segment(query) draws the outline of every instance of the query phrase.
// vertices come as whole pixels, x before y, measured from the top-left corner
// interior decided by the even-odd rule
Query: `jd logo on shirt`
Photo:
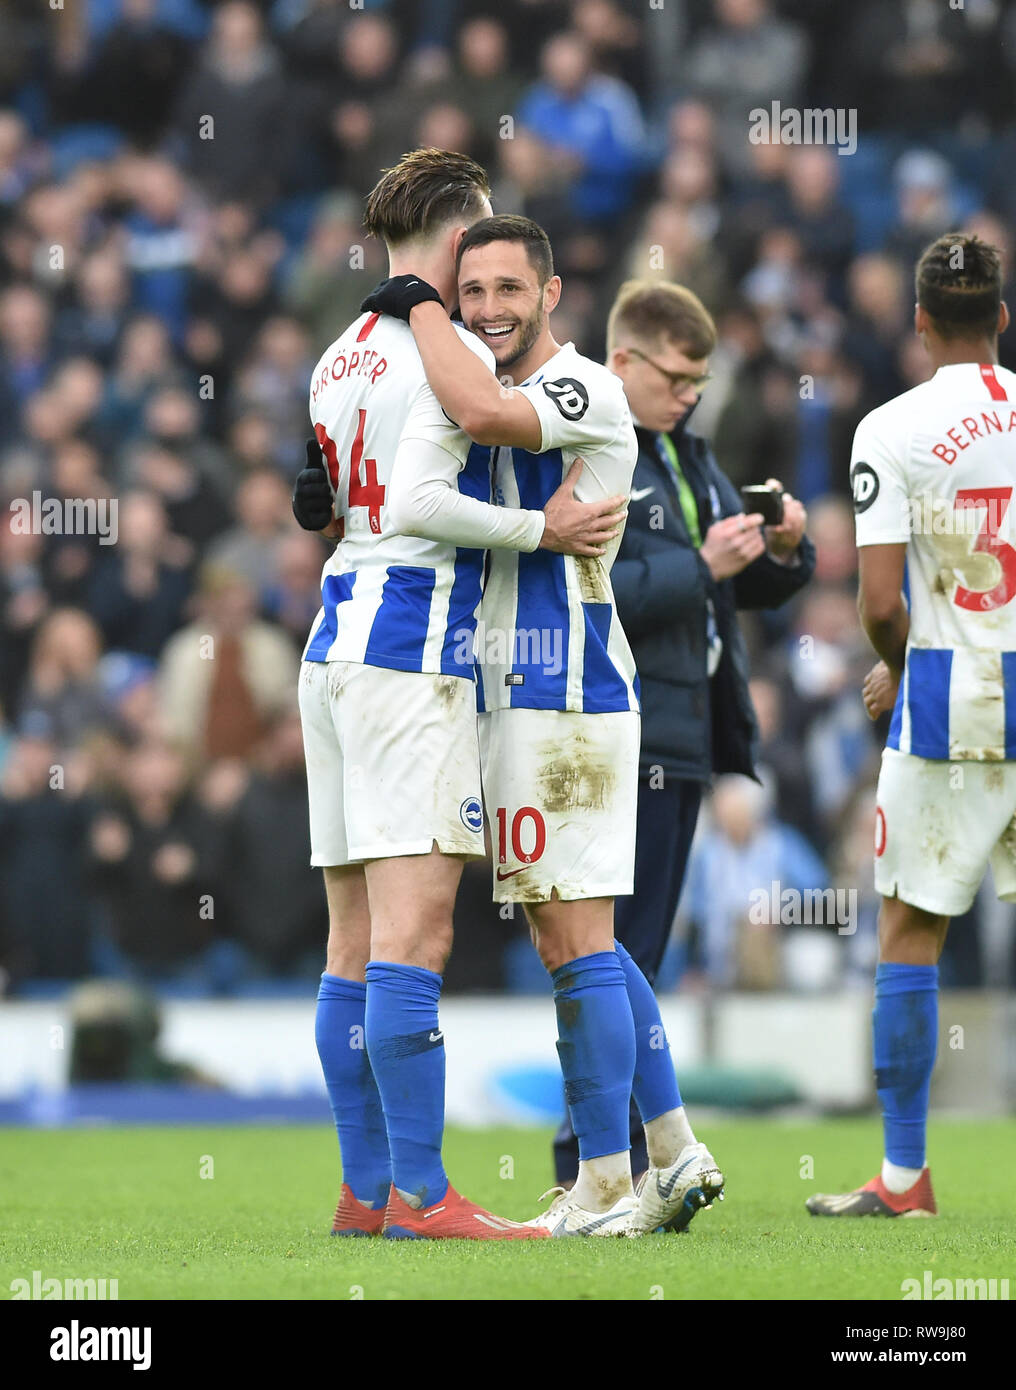
[[[588,408],[589,400],[588,392],[582,382],[572,378],[563,378],[556,381],[543,383],[543,388],[548,397],[553,401],[564,418],[571,421],[581,420]]]
[[[857,462],[853,467],[850,474],[852,490],[854,512],[860,514],[867,510],[877,498],[880,486],[878,476],[873,468],[865,462]]]

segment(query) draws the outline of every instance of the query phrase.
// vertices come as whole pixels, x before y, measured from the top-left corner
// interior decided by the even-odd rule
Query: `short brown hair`
[[[996,248],[974,236],[961,233],[949,233],[940,237],[925,250],[918,263],[915,275],[917,301],[933,321],[937,333],[944,339],[995,336],[1001,299],[1001,257]]]
[[[552,248],[546,232],[534,221],[518,214],[503,214],[482,219],[472,225],[460,243],[457,255],[457,266],[460,266],[464,252],[473,247],[487,245],[500,240],[524,244],[528,261],[537,272],[540,285],[544,285],[554,274]]]
[[[642,341],[670,341],[693,359],[705,359],[714,351],[718,339],[714,321],[697,295],[687,288],[670,282],[643,280],[629,280],[620,287],[609,315],[607,331],[608,351],[618,346],[620,337],[628,334]]]
[[[478,219],[490,192],[488,177],[482,166],[463,154],[434,148],[420,148],[403,155],[398,164],[382,171],[382,176],[366,199],[363,223],[367,232],[394,246],[416,237],[427,236],[447,221],[460,215],[468,222]]]

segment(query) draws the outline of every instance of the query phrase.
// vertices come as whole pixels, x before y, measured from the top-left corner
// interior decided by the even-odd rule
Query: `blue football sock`
[[[371,961],[366,968],[366,1035],[368,1052],[381,1097],[391,1153],[392,1182],[408,1201],[425,1208],[441,1201],[449,1188],[441,1157],[445,1101],[445,1049],[438,1021],[438,1006],[443,977],[420,967]]]
[[[559,1036],[557,1045],[574,1132],[578,1138],[580,1159],[586,1160],[630,1149],[629,1111],[635,1062],[635,1043],[633,1019],[621,963],[614,951],[593,953],[564,964],[552,972]]]
[[[937,1052],[938,1012],[938,967],[883,962],[877,966],[873,1017],[874,1061],[877,1092],[883,1115],[886,1159],[899,1166],[920,1169],[924,1167],[927,1116],[931,1076]]]
[[[386,1128],[379,1094],[366,1049],[364,1024],[366,984],[345,979],[326,973],[321,976],[315,1020],[315,1037],[340,1145],[344,1181],[359,1201],[375,1209],[386,1206],[391,1180],[391,1168]]]
[[[656,995],[642,971],[622,944],[615,940],[615,950],[623,970],[635,1027],[636,1055],[633,1088],[634,1097],[644,1124],[671,1110],[681,1107],[682,1102]]]

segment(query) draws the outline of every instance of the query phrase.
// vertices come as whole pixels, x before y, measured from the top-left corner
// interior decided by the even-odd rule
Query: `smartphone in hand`
[[[781,492],[764,485],[740,487],[740,496],[745,515],[761,514],[766,525],[780,525],[784,518],[783,497]]]

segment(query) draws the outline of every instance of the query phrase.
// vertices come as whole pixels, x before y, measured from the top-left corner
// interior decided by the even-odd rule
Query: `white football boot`
[[[723,1199],[724,1179],[715,1161],[703,1142],[686,1145],[671,1166],[661,1169],[651,1166],[641,1181],[636,1194],[637,1203],[628,1234],[634,1236],[662,1230],[680,1232],[686,1228],[699,1209],[710,1207],[713,1201]]]
[[[556,1187],[543,1194],[541,1202],[553,1193],[557,1194],[548,1209],[540,1215],[522,1224],[547,1229],[552,1237],[593,1236],[624,1236],[628,1234],[631,1221],[636,1209],[636,1198],[632,1195],[622,1196],[608,1211],[600,1213],[591,1212],[579,1206],[570,1191]]]

